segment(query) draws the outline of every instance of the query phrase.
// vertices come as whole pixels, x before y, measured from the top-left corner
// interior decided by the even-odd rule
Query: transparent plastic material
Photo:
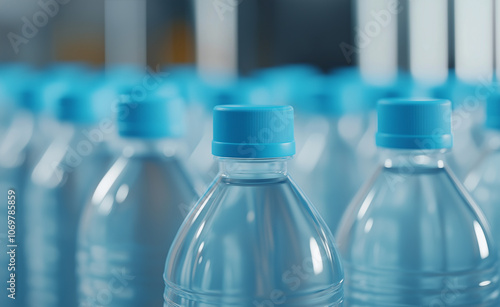
[[[45,151],[31,173],[26,189],[25,204],[27,236],[25,244],[28,257],[27,261],[30,272],[29,279],[30,291],[29,306],[46,307],[64,307],[77,305],[76,296],[75,255],[77,227],[83,206],[87,199],[90,191],[94,189],[110,161],[110,155],[105,144],[102,130],[99,139],[95,129],[89,126],[76,126],[68,124],[61,124],[54,138]]]
[[[491,131],[486,138],[487,140],[484,147],[482,156],[472,170],[465,179],[465,185],[479,205],[490,225],[493,237],[498,246],[500,246],[500,132],[496,131]]]
[[[286,170],[286,159],[220,159],[221,171],[208,190],[188,216],[181,228],[170,250],[165,269],[165,306],[201,307],[250,306],[342,306],[343,296],[343,273],[332,235],[317,212],[289,177]]]
[[[447,162],[451,169],[461,182],[470,171],[473,165],[480,157],[481,153],[481,148],[484,136],[481,135],[480,131],[482,131],[484,121],[483,117],[477,118],[481,112],[476,111],[476,107],[468,111],[464,106],[453,111],[453,118],[454,122],[453,129],[454,142],[453,147],[453,151],[447,156]]]
[[[176,155],[177,143],[168,140],[156,141],[134,140],[128,142],[123,149],[123,153],[114,163],[100,182],[85,210],[80,227],[78,247],[79,306],[96,306],[145,307],[162,305],[164,285],[162,275],[168,250],[183,220],[196,200],[197,196],[183,165]],[[109,286],[111,282],[119,284],[114,288]],[[104,295],[108,289],[112,297]]]
[[[344,217],[336,237],[346,273],[346,305],[353,306],[499,306],[498,256],[488,228],[482,214],[445,165],[440,151],[416,151],[395,150],[384,153],[383,164],[372,179],[358,194]]]
[[[190,168],[192,173],[196,174],[195,183],[197,190],[202,192],[205,191],[218,173],[218,165],[211,154],[213,127],[212,113],[210,109],[210,112],[204,112],[203,117],[196,121],[196,125],[199,126],[197,133],[203,133],[197,140],[196,144],[189,157],[187,163]]]
[[[11,122],[0,138],[0,190],[7,194],[10,188],[14,191],[15,200],[12,209],[8,210],[7,198],[4,202],[5,206],[0,211],[0,242],[4,247],[0,255],[0,275],[10,278],[10,273],[15,273],[16,299],[7,298],[7,292],[0,297],[0,306],[24,306],[29,292],[27,277],[26,253],[25,249],[26,228],[27,224],[25,218],[25,185],[29,171],[35,162],[49,142],[54,123],[48,117],[41,115],[35,117],[33,113],[23,110],[18,110],[12,117]],[[10,255],[6,253],[10,250],[6,245],[15,245],[15,272],[9,270]],[[14,227],[11,232],[13,242],[8,242],[8,215],[11,210],[11,221],[10,227]]]
[[[374,139],[372,133],[368,139],[363,137],[370,127],[368,114],[353,114],[340,117],[328,117],[314,116],[305,128],[310,132],[305,140],[300,140],[298,135],[297,140],[303,142],[302,147],[293,160],[291,166],[291,172],[298,184],[310,198],[331,230],[335,232],[346,209],[352,199],[363,183],[373,172],[376,166],[375,156],[376,148],[374,143],[366,142]]]

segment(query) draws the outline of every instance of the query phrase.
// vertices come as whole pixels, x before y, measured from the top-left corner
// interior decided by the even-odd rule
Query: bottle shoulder
[[[82,174],[82,176],[95,175],[88,172],[97,168],[102,169],[108,167],[111,160],[111,153],[107,151],[107,147],[104,141],[93,141],[85,137],[82,131],[76,131],[76,128],[72,127],[61,126],[55,135],[50,140],[49,144],[46,145],[43,153],[38,158],[31,172],[31,182],[37,186],[51,189],[63,186],[68,181],[68,177],[75,176]]]
[[[116,236],[114,244],[125,240],[137,240],[138,233],[142,233],[141,240],[146,242],[163,235],[163,241],[168,247],[183,220],[198,198],[193,186],[177,159],[156,157],[140,158],[128,157],[119,157],[111,166],[99,183],[85,207],[81,222],[81,243],[87,240],[105,242],[110,238]]]
[[[92,196],[91,202],[91,206],[99,207],[111,199],[114,204],[142,206],[153,203],[169,203],[175,200],[182,200],[186,202],[188,198],[190,203],[197,197],[196,193],[188,175],[181,161],[173,156],[169,158],[158,156],[125,157],[121,156],[116,159],[100,181]]]
[[[190,284],[202,291],[225,291],[220,282],[231,285],[232,291],[243,291],[242,282],[254,288],[259,282],[258,277],[275,270],[279,276],[278,280],[264,281],[274,286],[265,288],[272,289],[278,285],[287,286],[287,277],[293,281],[293,276],[287,276],[294,266],[302,266],[305,262],[312,273],[311,283],[316,287],[336,285],[343,281],[343,273],[333,240],[333,237],[314,209],[288,176],[272,182],[262,183],[236,182],[228,181],[219,176],[188,216],[181,227],[168,257],[165,275],[166,281],[181,287]]]
[[[498,205],[500,202],[500,178],[500,150],[496,150],[485,154],[467,176],[464,181],[464,185],[470,192],[480,207],[488,221],[491,227],[491,232],[499,243],[500,233],[500,206]]]
[[[491,191],[498,190],[494,188],[500,184],[500,150],[493,150],[495,151],[484,152],[481,158],[477,162],[470,172],[469,172],[464,181],[464,184],[468,190],[474,192],[480,189],[487,189]]]
[[[415,171],[391,169],[381,167],[376,174],[354,199],[343,218],[336,237],[343,257],[349,262],[376,267],[394,268],[402,266],[409,270],[448,270],[461,271],[492,265],[497,261],[495,247],[485,220],[474,201],[446,167],[435,169],[419,169]]]

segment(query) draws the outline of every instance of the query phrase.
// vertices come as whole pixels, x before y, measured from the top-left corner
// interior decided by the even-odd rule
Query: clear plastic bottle
[[[480,156],[480,150],[484,137],[481,132],[482,128],[484,109],[484,97],[491,95],[490,88],[479,85],[470,84],[460,80],[452,69],[449,74],[448,80],[444,85],[437,87],[434,91],[434,96],[438,98],[449,99],[452,103],[453,114],[452,116],[453,120],[454,150],[448,154],[446,159],[448,164],[460,181],[463,180]]]
[[[198,176],[202,178],[202,183],[198,189],[203,192],[214,179],[218,172],[218,165],[210,154],[212,134],[213,108],[217,105],[237,104],[239,80],[232,76],[220,75],[214,74],[209,77],[205,75],[199,77],[195,86],[193,93],[193,102],[190,107],[188,118],[189,123],[187,141],[191,151],[188,161],[189,165]]]
[[[183,133],[182,109],[177,105],[180,101],[151,98],[143,102],[128,101],[119,103],[118,124],[119,133],[124,142],[122,152],[102,179],[85,209],[80,225],[78,247],[79,306],[153,307],[162,305],[164,284],[162,274],[168,250],[182,222],[194,203],[198,198],[179,155],[180,148],[178,139]],[[113,286],[114,282],[120,286]]]
[[[56,113],[59,124],[52,140],[30,174],[26,189],[25,204],[27,235],[25,242],[28,256],[27,262],[30,270],[29,282],[30,288],[29,306],[46,307],[77,306],[76,293],[75,256],[77,227],[81,211],[90,191],[96,186],[110,160],[110,156],[105,140],[114,131],[107,121],[101,121],[97,111],[104,102],[92,100],[92,88],[83,77],[78,84],[74,84],[71,91],[63,95],[56,105]]]
[[[272,105],[291,105],[295,111],[295,134],[297,153],[301,152],[309,135],[311,135],[311,128],[314,130],[316,127],[310,127],[310,123],[315,121],[316,117],[310,111],[310,105],[314,103],[314,96],[316,93],[318,81],[322,76],[316,67],[304,64],[292,64],[282,66],[266,68],[257,71],[254,76],[254,84],[260,83],[266,87],[267,91],[265,99],[262,102],[268,102]],[[253,100],[263,99],[256,96]],[[248,93],[248,96],[252,96],[256,93]]]
[[[487,130],[486,137],[481,156],[471,171],[466,177],[464,183],[484,213],[491,227],[491,231],[498,247],[500,244],[500,151],[500,96],[497,94],[489,98],[486,105],[486,119],[485,126]]]
[[[254,77],[256,80],[264,82],[267,86],[271,96],[272,103],[276,105],[291,105],[296,109],[300,109],[300,107],[307,107],[308,101],[308,87],[305,83],[309,78],[314,77],[320,74],[319,70],[313,66],[302,64],[292,64],[294,65],[289,65],[267,68],[259,70],[255,73]]]
[[[22,88],[25,81],[34,73],[22,65],[10,65],[0,67],[0,189],[6,197],[0,212],[0,276],[5,277],[5,282],[10,279],[10,273],[16,274],[13,279],[15,287],[11,287],[11,282],[4,283],[10,290],[3,290],[0,299],[0,306],[23,306],[25,302],[27,289],[26,284],[26,272],[24,242],[24,227],[25,223],[22,202],[23,182],[27,156],[28,143],[30,143],[34,123],[32,110],[25,108],[18,91]],[[9,266],[10,259],[15,260],[15,266]],[[14,299],[7,296],[13,294]]]
[[[31,74],[32,72],[28,66],[18,63],[15,64],[11,63],[9,64],[0,64],[0,142],[2,141],[8,128],[11,124],[14,116],[19,106],[19,102],[16,96],[15,90],[22,82],[19,81],[24,77]]]
[[[376,151],[375,144],[366,139],[365,135],[371,127],[374,110],[375,98],[373,89],[363,83],[361,78],[357,72],[352,70],[345,70],[328,77],[311,77],[303,81],[303,86],[312,86],[308,107],[303,109],[302,119],[305,119],[302,127],[304,131],[296,137],[298,141],[300,136],[302,145],[298,147],[297,154],[291,164],[290,172],[312,201],[333,233],[336,230],[343,214],[356,192],[362,185],[367,176],[367,171],[373,171]],[[331,204],[335,199],[335,207]]]
[[[220,172],[210,187],[191,212],[181,227],[167,257],[165,272],[165,306],[219,307],[230,306],[341,306],[343,299],[343,272],[330,231],[314,208],[287,174],[287,161],[295,152],[293,132],[293,108],[285,106],[219,106],[214,109],[214,135],[212,152],[219,160]]]
[[[377,146],[388,150],[382,153],[383,161],[375,175],[358,194],[345,215],[336,236],[345,268],[346,280],[346,305],[353,306],[499,306],[499,259],[489,230],[482,214],[465,190],[450,171],[444,162],[443,152],[452,146],[451,123],[451,102],[444,100],[392,100],[381,100],[378,105],[378,123]]]
[[[43,71],[32,70],[20,64],[12,66],[5,70],[9,72],[5,82],[0,81],[2,85],[0,90],[3,102],[12,107],[3,109],[2,114],[9,118],[9,122],[4,131],[0,133],[0,188],[5,191],[12,188],[16,194],[15,211],[15,242],[17,246],[15,254],[16,258],[16,301],[8,299],[8,303],[2,301],[6,296],[0,297],[0,306],[12,306],[8,304],[16,304],[13,306],[26,306],[28,297],[30,293],[29,280],[26,256],[26,230],[27,224],[26,220],[25,203],[27,197],[26,186],[31,170],[51,141],[56,127],[54,118],[53,101],[58,94],[50,90],[57,83],[69,84],[75,75],[72,71],[59,72],[57,75],[52,69]],[[3,238],[3,231],[7,231],[7,216],[0,221],[0,232]],[[6,251],[1,253],[0,258],[7,255]],[[52,95],[44,95],[50,91]],[[62,92],[62,87],[58,93]]]

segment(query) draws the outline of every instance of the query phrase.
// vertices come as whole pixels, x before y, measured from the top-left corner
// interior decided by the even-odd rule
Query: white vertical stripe
[[[484,79],[491,79],[493,75],[493,4],[492,0],[455,0],[455,10],[456,72],[459,78],[464,81],[471,83],[478,83]]]
[[[390,82],[397,76],[397,24],[398,16],[400,9],[398,0],[358,0],[357,7],[356,47],[359,49],[359,63],[362,75],[368,82],[376,84],[385,84]]]
[[[234,75],[237,73],[237,23],[238,7],[239,1],[213,0],[195,0],[195,7],[196,49],[197,64],[200,72],[213,72]]]
[[[133,64],[145,67],[147,58],[146,49],[146,0],[105,0],[105,56],[107,65],[122,64]]]
[[[446,80],[448,73],[448,10],[447,0],[410,0],[409,12],[410,24],[410,67],[412,76],[419,82],[429,85],[437,85],[442,83]]]

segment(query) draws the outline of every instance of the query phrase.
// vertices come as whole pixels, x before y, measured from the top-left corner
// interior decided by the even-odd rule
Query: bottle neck
[[[135,138],[122,138],[118,141],[121,145],[121,149],[122,155],[126,157],[139,156],[154,156],[173,157],[179,154],[182,147],[179,141],[175,139],[169,138],[155,138],[151,139]]]
[[[264,159],[247,159],[225,158],[218,157],[220,173],[222,177],[236,179],[261,179],[280,178],[287,177],[287,161],[291,158],[289,157]]]
[[[380,155],[382,167],[389,169],[412,169],[416,168],[427,169],[435,169],[444,168],[445,164],[445,157],[446,149],[418,150],[411,150],[391,149],[383,148]]]

